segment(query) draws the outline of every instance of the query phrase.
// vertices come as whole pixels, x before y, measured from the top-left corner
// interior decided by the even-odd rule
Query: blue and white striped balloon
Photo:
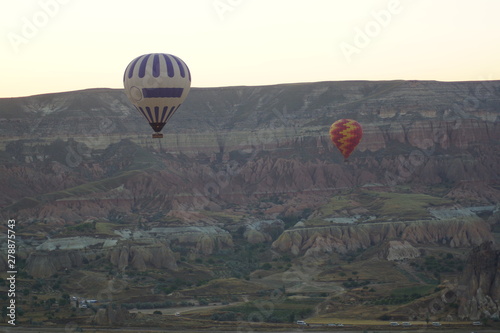
[[[191,84],[191,77],[190,72],[186,64],[179,58],[170,54],[156,53],[142,55],[136,58],[128,65],[125,71],[123,80],[126,94],[133,105],[144,115],[155,132],[152,137],[163,137],[159,133],[168,121],[181,105],[187,96],[189,92]]]

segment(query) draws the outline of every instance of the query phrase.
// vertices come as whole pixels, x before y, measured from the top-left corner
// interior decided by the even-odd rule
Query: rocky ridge
[[[463,204],[493,205],[499,203],[498,176],[500,130],[499,126],[500,82],[459,82],[455,83],[400,81],[376,82],[355,81],[351,82],[325,82],[257,87],[235,87],[194,89],[180,112],[170,122],[163,141],[152,140],[146,123],[127,101],[121,90],[101,89],[0,100],[2,114],[0,143],[4,145],[6,158],[2,164],[0,204],[24,219],[35,219],[61,223],[92,217],[107,218],[112,209],[127,213],[138,210],[161,211],[185,222],[196,220],[211,222],[196,211],[221,209],[226,204],[241,204],[275,194],[282,197],[292,192],[296,196],[318,192],[330,193],[343,189],[378,184],[389,188],[404,184],[427,186],[442,184],[453,188],[446,196]],[[364,125],[364,137],[351,159],[352,164],[345,165],[328,138],[328,126],[339,117],[352,117]],[[297,205],[285,205],[280,211],[293,211]],[[272,213],[281,213],[270,207]]]
[[[452,247],[466,247],[477,246],[486,241],[491,241],[492,237],[489,225],[480,219],[454,219],[454,220],[403,222],[367,223],[357,225],[333,226],[302,228],[286,230],[273,244],[273,248],[279,251],[296,255],[312,256],[320,254],[336,252],[341,254],[382,244],[388,241],[401,240],[410,244],[427,244],[446,245]]]
[[[492,242],[486,242],[474,248],[469,256],[466,266],[458,284],[457,291],[459,302],[459,309],[458,313],[460,318],[469,318],[473,320],[479,320],[485,318],[500,318],[500,250],[496,249]]]
[[[20,220],[19,243],[24,252],[19,254],[26,262],[26,272],[34,277],[49,277],[68,268],[80,269],[87,262],[98,260],[119,270],[134,269],[140,271],[156,268],[175,273],[181,255],[192,259],[234,249],[235,245],[272,243],[273,255],[319,257],[380,246],[379,256],[387,260],[410,260],[416,256],[419,246],[470,248],[493,240],[492,230],[496,222],[486,222],[465,206],[490,207],[485,211],[494,211],[500,202],[498,167],[500,163],[500,82],[463,82],[455,83],[400,81],[374,82],[352,81],[268,86],[193,89],[190,97],[168,125],[163,141],[151,140],[149,127],[126,100],[121,90],[100,89],[13,99],[0,99],[0,161],[0,217]],[[416,220],[411,216],[383,222],[369,222],[373,212],[361,202],[327,216],[322,226],[310,226],[307,219],[316,216],[333,196],[362,191],[428,193],[448,199],[446,207],[437,207],[427,220]],[[463,296],[459,314],[466,319],[497,315],[498,297],[490,286],[496,286],[494,274],[489,270],[496,260],[491,250],[482,249],[465,271]],[[339,118],[354,118],[364,125],[364,137],[348,164],[344,162],[328,138],[328,126]],[[112,314],[101,310],[95,320],[104,323]],[[474,266],[481,255],[488,259],[484,265]],[[116,229],[114,233],[99,228],[104,224]],[[441,295],[447,302],[455,298],[446,292]]]
[[[392,240],[387,242],[384,247],[379,254],[379,256],[387,260],[392,261],[411,259],[416,258],[420,256],[420,252],[418,249],[411,245],[411,243],[405,240],[405,241]]]
[[[233,248],[233,239],[228,232],[217,227],[179,227],[175,228],[153,228],[149,231],[142,231],[132,232],[128,230],[116,231],[116,238],[66,237],[47,240],[36,246],[36,250],[23,254],[26,258],[26,272],[34,277],[39,278],[49,277],[58,272],[66,269],[82,267],[84,262],[90,262],[100,258],[104,258],[120,271],[130,267],[142,272],[149,268],[164,269],[176,271],[178,256],[172,251],[172,247],[179,249],[183,248],[194,255],[206,256],[225,248]],[[267,240],[270,236],[264,233],[262,238]]]

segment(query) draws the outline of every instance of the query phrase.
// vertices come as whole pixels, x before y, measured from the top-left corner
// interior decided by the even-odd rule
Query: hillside
[[[19,267],[28,306],[40,315],[39,321],[65,322],[73,312],[81,325],[111,315],[89,309],[65,307],[60,314],[43,315],[45,303],[32,301],[29,289],[45,301],[51,293],[73,295],[129,309],[140,306],[165,308],[210,303],[243,303],[247,306],[191,314],[189,325],[207,325],[216,318],[244,317],[259,308],[258,302],[273,301],[274,310],[264,316],[266,322],[321,318],[336,312],[353,318],[364,312],[366,319],[444,320],[491,319],[496,305],[488,304],[487,312],[481,312],[481,302],[465,305],[461,303],[434,311],[420,309],[449,290],[456,290],[470,251],[483,244],[495,244],[500,218],[500,82],[354,81],[346,82],[323,82],[254,87],[194,88],[186,101],[165,128],[163,139],[152,139],[149,125],[129,103],[121,90],[99,89],[0,100],[0,215],[5,220],[15,218]],[[363,125],[364,137],[346,164],[327,135],[330,124],[340,118],[353,118]],[[135,315],[128,313],[119,315],[120,326]],[[407,309],[413,309],[412,317],[402,318]],[[108,280],[123,286],[109,289]],[[279,303],[271,297],[279,291]],[[224,293],[224,280],[231,289]],[[469,279],[474,269],[465,269]]]

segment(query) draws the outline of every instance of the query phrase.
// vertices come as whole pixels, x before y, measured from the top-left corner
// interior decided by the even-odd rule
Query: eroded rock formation
[[[394,240],[392,241],[388,241],[385,245],[382,250],[379,254],[379,256],[387,260],[392,261],[416,258],[420,256],[419,250],[413,246],[407,241],[400,241]]]
[[[128,242],[118,245],[109,252],[109,261],[120,270],[130,267],[140,271],[145,271],[148,267],[152,268],[161,269],[177,270],[176,258],[170,248],[163,243],[159,242],[151,244],[136,244]]]
[[[453,189],[446,196],[463,204],[499,204],[500,192],[493,183],[498,182],[500,124],[499,120],[500,82],[424,82],[402,81],[376,82],[359,81],[355,82],[326,82],[258,87],[236,87],[193,89],[181,112],[175,115],[162,143],[150,140],[148,127],[129,103],[121,90],[99,89],[13,99],[0,99],[0,110],[9,109],[0,123],[0,138],[9,157],[2,165],[0,176],[2,217],[13,211],[21,219],[69,223],[90,217],[107,218],[112,209],[127,215],[135,211],[154,213],[160,211],[186,224],[195,220],[214,221],[195,213],[205,210],[218,210],[230,205],[255,205],[265,196],[279,195],[282,204],[268,207],[266,214],[294,213],[298,206],[293,197],[301,196],[301,206],[314,205],[314,193],[330,194],[341,189],[377,184],[388,187],[404,184],[416,186],[446,185]],[[351,159],[353,164],[345,165],[328,138],[328,126],[339,117],[352,117],[364,126],[364,137]],[[32,124],[26,119],[37,119]]]
[[[354,225],[294,229],[286,230],[273,244],[273,248],[282,252],[287,252],[296,255],[303,254],[307,256],[322,253],[345,253],[359,249],[365,249],[372,246],[381,244],[386,241],[401,240],[416,244],[427,244],[446,245],[452,247],[463,247],[476,246],[486,241],[492,240],[489,224],[480,219],[453,219],[455,220],[404,222],[369,223]]]
[[[462,276],[459,282],[457,294],[459,295],[459,317],[464,319],[477,320],[484,318],[500,318],[500,251],[496,249],[492,242],[486,242],[473,249],[468,259]]]

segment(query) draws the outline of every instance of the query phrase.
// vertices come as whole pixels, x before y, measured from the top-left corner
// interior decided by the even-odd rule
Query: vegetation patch
[[[458,256],[456,256],[451,253],[442,253],[439,255],[428,255],[422,258],[416,259],[409,264],[420,274],[424,274],[428,276],[439,279],[442,273],[458,273],[462,272],[465,264],[464,260]]]
[[[101,234],[105,235],[116,236],[114,232],[115,229],[119,229],[121,226],[117,224],[106,222],[98,222],[96,223],[95,224],[95,230],[97,234]]]
[[[424,194],[381,192],[367,192],[373,199],[366,203],[366,207],[370,210],[375,210],[376,214],[375,215],[385,218],[390,218],[406,220],[417,220],[428,219],[432,217],[428,211],[427,208],[431,206],[437,206],[451,204],[451,200],[431,196]]]
[[[397,288],[392,291],[391,296],[397,297],[402,296],[409,295],[418,294],[422,296],[427,295],[433,292],[436,287],[435,285],[414,285],[416,286],[411,286],[407,287]]]
[[[316,298],[309,300],[300,299],[302,300],[280,299],[279,297],[276,299],[264,300],[249,302],[243,305],[226,307],[224,314],[219,313],[215,313],[212,317],[213,320],[234,320],[235,317],[238,320],[253,322],[258,322],[262,321],[272,323],[292,323],[298,320],[302,320],[308,317],[314,313],[314,308],[324,299],[316,299]]]
[[[331,198],[329,202],[316,211],[313,218],[307,221],[307,225],[322,225],[327,224],[325,219],[331,217],[354,217],[358,216],[355,222],[359,222],[368,221],[372,222],[397,220],[404,221],[427,220],[433,218],[427,209],[431,207],[446,205],[453,203],[450,200],[429,195],[399,192],[382,192],[362,190],[342,195],[337,195]],[[358,208],[364,211],[359,213]]]
[[[95,230],[95,225],[92,223],[80,223],[73,225],[67,226],[65,232],[64,230],[64,235],[71,235],[80,234],[84,235],[89,233],[93,233]]]
[[[210,281],[204,285],[190,289],[186,289],[182,291],[183,294],[195,296],[224,295],[254,294],[266,288],[261,285],[251,282],[235,278],[229,278],[227,279],[217,279]]]

